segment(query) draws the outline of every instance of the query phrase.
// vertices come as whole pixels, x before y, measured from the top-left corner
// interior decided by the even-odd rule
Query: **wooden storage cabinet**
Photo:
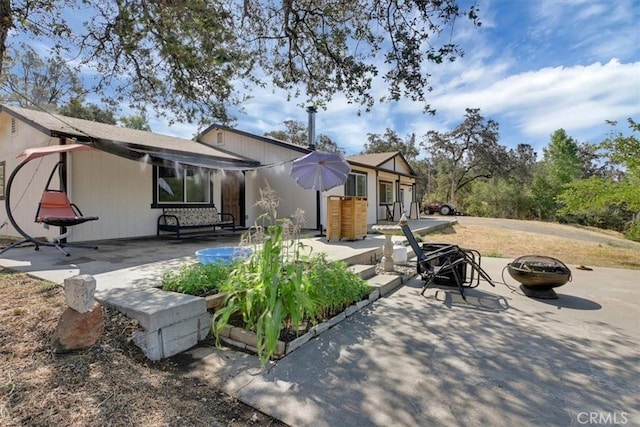
[[[333,238],[355,240],[359,238],[365,238],[367,234],[367,198],[357,197],[329,196],[327,203],[327,240]]]
[[[332,238],[341,239],[341,196],[329,196],[327,199],[327,224],[326,235],[328,242]]]

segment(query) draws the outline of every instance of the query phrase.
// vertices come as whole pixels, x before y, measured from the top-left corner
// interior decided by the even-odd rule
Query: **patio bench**
[[[160,236],[161,231],[166,232],[174,233],[179,240],[182,231],[187,230],[200,230],[211,229],[211,231],[216,231],[216,229],[231,228],[235,233],[235,219],[232,214],[228,213],[219,212],[214,205],[213,207],[191,207],[163,208],[163,213],[158,217],[157,224],[157,235]]]

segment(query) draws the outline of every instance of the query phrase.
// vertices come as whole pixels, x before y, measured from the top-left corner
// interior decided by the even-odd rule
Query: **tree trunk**
[[[448,202],[452,204],[454,207],[456,204],[456,199],[455,201],[456,195],[456,180],[454,175],[452,174],[451,178],[451,182],[449,198]]]
[[[0,76],[2,76],[2,68],[4,61],[6,50],[6,42],[7,36],[9,31],[12,26],[12,17],[11,0],[0,0]]]

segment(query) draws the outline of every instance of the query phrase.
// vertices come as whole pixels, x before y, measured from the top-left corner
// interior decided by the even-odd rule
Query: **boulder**
[[[61,316],[52,338],[52,344],[55,352],[61,353],[90,348],[98,341],[103,331],[104,325],[104,320],[102,306],[96,303],[92,310],[85,313],[80,313],[69,306]]]

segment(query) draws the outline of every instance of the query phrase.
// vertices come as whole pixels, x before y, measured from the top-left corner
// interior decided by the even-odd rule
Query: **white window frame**
[[[394,203],[393,196],[393,183],[386,181],[379,181],[378,185],[379,199],[379,205],[391,205]],[[382,190],[385,186],[384,191]]]
[[[344,191],[345,196],[350,197],[367,197],[367,174],[358,172],[350,172],[347,178],[347,182],[345,182]],[[349,194],[349,181],[354,179],[353,185],[355,190],[355,194]]]

